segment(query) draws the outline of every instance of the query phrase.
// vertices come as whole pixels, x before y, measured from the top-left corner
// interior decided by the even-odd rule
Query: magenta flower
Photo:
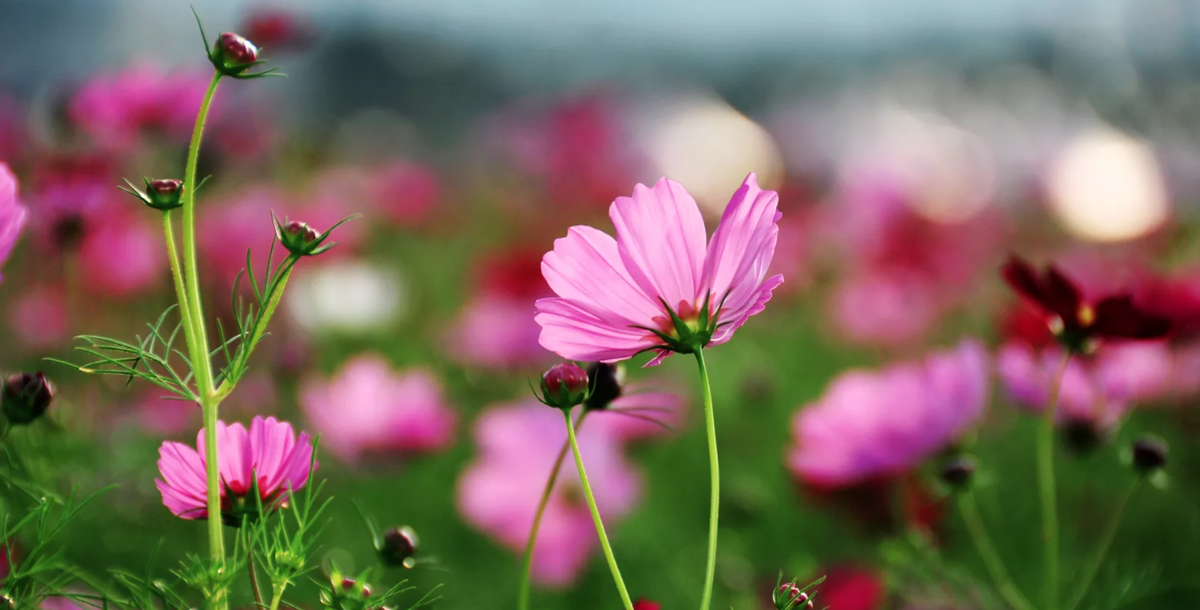
[[[367,454],[409,454],[431,452],[448,447],[453,441],[457,417],[445,400],[440,383],[429,370],[420,367],[397,374],[386,361],[377,355],[361,355],[347,361],[331,380],[310,379],[303,384],[300,394],[300,406],[322,437],[324,445],[342,461],[357,462]]]
[[[145,215],[130,213],[127,208],[114,210],[91,224],[79,245],[79,261],[82,285],[89,291],[98,294],[120,297],[143,292],[159,286],[159,281],[167,270],[167,260],[160,230],[156,230],[145,222]]]
[[[462,474],[457,485],[457,505],[467,522],[486,533],[513,552],[520,553],[524,549],[541,494],[554,463],[567,438],[561,414],[531,399],[487,408],[477,419],[474,435],[479,456]],[[598,540],[575,468],[563,468],[546,510],[533,553],[532,574],[535,581],[545,586],[561,588],[570,585],[584,570],[590,557],[598,548]],[[642,477],[626,460],[622,441],[600,420],[627,419],[600,413],[578,430],[579,443],[600,513],[610,527],[631,511],[641,497]]]
[[[751,316],[763,310],[773,291],[783,280],[782,276],[766,277],[778,237],[777,193],[761,190],[751,173],[733,196],[710,242],[706,245],[706,230],[698,205],[680,184],[664,178],[652,188],[637,184],[632,197],[620,197],[609,207],[617,239],[589,226],[574,226],[542,260],[543,275],[557,296],[536,301],[536,321],[542,326],[541,345],[569,360],[614,362],[648,350],[658,352],[650,364],[657,364],[672,351],[687,353],[706,346],[724,343]]]
[[[228,424],[217,422],[218,462],[221,481],[222,519],[230,525],[239,525],[243,516],[254,515],[259,501],[250,494],[256,489],[264,509],[269,510],[286,505],[291,491],[299,490],[306,485],[316,464],[313,460],[313,447],[307,433],[301,432],[298,437],[289,423],[277,421],[274,417],[255,416],[248,431],[241,423]],[[176,516],[186,519],[207,519],[204,429],[197,436],[197,449],[175,442],[164,442],[160,448],[159,468],[162,478],[154,481],[162,495],[164,505]]]
[[[553,295],[540,271],[542,252],[521,247],[485,252],[474,265],[470,285],[474,291],[445,337],[454,360],[470,365],[494,368],[507,368],[544,363],[554,357],[539,344],[540,327],[529,315],[530,306],[539,298]]]
[[[847,486],[875,476],[904,472],[946,446],[977,423],[983,416],[989,391],[988,359],[983,347],[976,340],[965,340],[954,349],[933,354],[922,362],[897,364],[878,372],[850,371],[836,378],[821,398],[801,410],[794,420],[795,447],[789,452],[788,463],[791,470],[806,482],[833,487]]]
[[[126,149],[136,145],[139,138],[145,135],[164,135],[175,141],[183,142],[189,136],[207,85],[207,76],[201,72],[168,74],[153,66],[143,64],[132,66],[118,73],[98,76],[91,79],[81,87],[70,102],[68,113],[74,123],[99,143],[107,147]]]
[[[4,262],[10,255],[23,230],[27,216],[27,210],[19,203],[17,195],[18,184],[16,178],[5,163],[0,162],[0,265]]]
[[[1075,357],[1069,362],[1061,382],[1056,418],[1061,423],[1087,424],[1099,430],[1111,429],[1135,403],[1168,397],[1176,388],[1177,380],[1173,379],[1174,357],[1167,345],[1150,343],[1130,343],[1109,346],[1091,357]],[[997,373],[1007,394],[1021,406],[1039,412],[1045,408],[1053,381],[1061,367],[1064,356],[1061,348],[1056,346],[1039,349],[1014,339],[1003,346],[997,356]]]

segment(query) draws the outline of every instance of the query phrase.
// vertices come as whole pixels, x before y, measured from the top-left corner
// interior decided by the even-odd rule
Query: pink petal
[[[772,297],[773,290],[783,283],[784,279],[782,275],[776,275],[763,282],[759,290],[756,300],[743,310],[722,316],[721,320],[723,325],[714,334],[712,344],[720,344],[729,340],[735,331],[739,328],[752,316],[765,310],[766,304]]]
[[[703,272],[707,234],[701,214],[695,201],[679,183],[663,178],[651,189],[640,184],[636,186],[632,197],[618,197],[610,208],[610,217],[616,230],[619,253],[629,274],[646,295],[656,299],[661,298],[674,309],[682,301],[694,306]]]
[[[751,173],[731,199],[709,245],[703,275],[714,301],[719,303],[723,300],[723,320],[738,320],[737,327],[750,315],[749,310],[765,304],[761,289],[773,256],[778,236],[778,195],[772,191],[764,191],[758,187],[755,174]]]
[[[657,339],[646,330],[611,325],[576,303],[562,298],[545,298],[537,300],[535,320],[542,328],[539,341],[543,347],[567,359],[583,361],[601,361],[610,362],[630,358],[638,352],[657,343]]]
[[[571,301],[612,326],[624,328],[630,324],[649,325],[652,318],[663,314],[659,303],[641,290],[627,271],[618,250],[617,242],[609,235],[589,226],[576,226],[570,228],[566,237],[555,240],[554,249],[543,257],[542,273],[551,288],[558,296]]]

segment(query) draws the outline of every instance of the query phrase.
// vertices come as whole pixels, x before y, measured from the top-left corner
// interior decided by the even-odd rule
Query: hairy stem
[[[958,504],[965,523],[978,551],[988,570],[998,591],[1014,610],[1033,610],[1033,607],[1014,584],[1002,560],[996,550],[989,536],[979,513],[972,490],[965,490],[958,496]]]
[[[1054,462],[1054,435],[1056,414],[1063,380],[1070,362],[1071,352],[1067,350],[1060,366],[1051,382],[1048,399],[1037,438],[1037,467],[1040,496],[1045,580],[1043,590],[1043,610],[1058,610],[1060,582],[1059,575],[1060,556],[1059,539],[1059,528],[1057,512],[1057,497]]]
[[[711,481],[709,527],[707,557],[705,579],[700,608],[704,610],[709,610],[715,576],[720,496],[720,475],[714,412],[709,378],[702,350],[697,348],[694,353],[697,361],[703,394],[704,407]]]
[[[1064,607],[1068,610],[1074,610],[1082,601],[1100,569],[1111,545],[1117,534],[1125,508],[1140,486],[1141,482],[1140,477],[1129,489],[1122,498],[1116,510],[1111,517],[1104,531],[1100,544],[1084,572],[1078,588]]]
[[[523,554],[522,569],[518,595],[518,610],[529,610],[531,583],[532,557],[541,522],[555,486],[563,463],[570,448],[570,442],[566,441],[563,445],[554,462],[550,475],[544,488],[538,505],[525,549]],[[590,411],[585,408],[574,424],[577,429],[581,425]]]
[[[581,483],[594,523],[600,543],[624,606],[625,610],[633,610],[632,602],[622,578],[601,519],[578,446],[574,427],[569,410],[563,410],[568,432],[568,439],[573,453]]]

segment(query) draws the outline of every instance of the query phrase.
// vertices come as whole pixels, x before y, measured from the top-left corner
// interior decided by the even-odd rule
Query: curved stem
[[[622,578],[604,528],[594,497],[579,450],[574,428],[569,410],[563,410],[567,428],[569,443],[571,447],[587,502],[593,519],[599,540],[625,609],[633,610],[632,602]]]
[[[237,381],[237,377],[230,377],[234,374],[239,375],[245,368],[250,357],[258,343],[266,333],[266,329],[280,302],[291,273],[299,259],[296,255],[291,255],[280,270],[281,275],[276,283],[272,283],[272,292],[268,295],[268,299],[262,310],[255,319],[254,327],[250,330],[250,335],[243,347],[239,349],[236,361],[229,366],[227,375],[216,390],[217,399],[222,399],[231,393]]]
[[[250,583],[257,608],[261,610],[265,607],[261,591],[258,582],[254,558],[253,547],[248,552],[248,572]]]
[[[220,488],[216,429],[219,401],[214,392],[210,356],[202,306],[196,251],[195,213],[196,173],[200,146],[209,108],[221,77],[219,70],[215,72],[203,98],[194,128],[187,156],[182,212],[182,233],[185,285],[193,345],[189,348],[191,362],[201,406],[205,429],[205,443],[208,528],[211,558],[217,565],[223,565],[225,557],[222,524],[220,517]],[[211,601],[211,607],[221,610],[227,607],[227,597],[219,592]]]
[[[1064,608],[1068,610],[1073,610],[1081,603],[1089,588],[1098,573],[1119,529],[1120,524],[1125,508],[1140,486],[1141,481],[1140,477],[1124,495],[1106,527],[1100,545],[1092,557],[1090,563],[1083,573],[1084,575],[1076,591]]]
[[[719,464],[712,396],[707,368],[701,349],[696,349],[694,353],[697,361],[702,388],[703,396],[711,479],[710,508],[707,557],[705,580],[700,610],[708,610],[710,606],[715,574],[718,531],[720,488]]]
[[[1045,576],[1043,610],[1058,610],[1060,581],[1059,576],[1059,533],[1057,511],[1057,498],[1054,462],[1054,432],[1056,415],[1062,384],[1072,354],[1068,349],[1059,368],[1051,382],[1048,400],[1037,438],[1037,465],[1040,496]]]
[[[1015,585],[988,535],[975,502],[973,490],[965,490],[958,496],[958,504],[965,523],[978,551],[988,570],[998,591],[1014,610],[1034,610],[1032,606]]]
[[[191,321],[192,321],[187,294],[184,284],[184,276],[178,253],[170,211],[163,211],[164,239],[167,247],[169,262],[179,308],[180,317],[184,332],[186,344],[190,353],[195,353],[199,350],[195,342]]]
[[[531,583],[532,556],[540,525],[560,472],[561,467],[570,448],[570,442],[566,441],[563,445],[553,465],[550,475],[544,488],[538,505],[523,556],[521,577],[518,595],[518,610],[529,610]],[[583,422],[590,410],[585,408],[574,424],[577,429]]]

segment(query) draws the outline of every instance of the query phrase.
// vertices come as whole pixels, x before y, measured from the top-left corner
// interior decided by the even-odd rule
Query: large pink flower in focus
[[[444,398],[441,384],[429,370],[422,368],[396,373],[387,362],[377,355],[362,355],[347,361],[330,381],[311,379],[302,384],[299,405],[322,436],[324,446],[343,461],[356,462],[367,454],[382,453],[408,454],[435,451],[449,446],[453,441],[457,417]]]
[[[760,189],[751,173],[733,196],[706,248],[706,227],[697,204],[680,184],[664,178],[652,188],[637,184],[632,197],[620,197],[612,203],[609,214],[616,228],[616,239],[590,226],[575,226],[543,257],[542,273],[557,297],[538,299],[536,321],[542,326],[541,345],[567,359],[610,362],[626,359],[649,349],[659,353],[649,364],[657,364],[670,352],[665,340],[657,332],[679,340],[667,307],[702,338],[711,333],[710,345],[724,343],[751,316],[763,310],[774,288],[784,281],[781,275],[766,278],[778,237],[777,193]],[[709,308],[710,329],[698,328],[706,301]]]
[[[518,553],[524,550],[539,500],[555,460],[567,438],[562,413],[531,400],[489,407],[479,417],[474,428],[479,457],[462,473],[457,486],[457,504],[466,521],[493,537],[503,546]],[[568,457],[546,509],[533,554],[532,572],[534,580],[544,586],[560,588],[568,586],[581,574],[599,544],[575,467]],[[642,478],[623,455],[623,441],[603,420],[626,419],[599,413],[578,429],[579,444],[600,513],[610,527],[631,511],[641,496]]]
[[[836,378],[819,400],[803,408],[795,418],[794,429],[796,445],[788,455],[789,468],[806,482],[833,487],[850,485],[878,475],[894,474],[905,471],[949,444],[977,423],[983,416],[989,391],[990,374],[987,354],[977,341],[968,340],[951,350],[933,354],[922,362],[897,364],[881,371],[850,371]]]
[[[26,223],[27,211],[18,201],[17,192],[18,186],[16,178],[9,168],[5,163],[0,162],[0,264],[7,260],[16,244]]]
[[[218,465],[221,481],[222,517],[232,524],[240,524],[241,515],[256,509],[258,500],[249,496],[256,483],[264,509],[280,507],[288,498],[289,492],[301,489],[308,483],[313,466],[313,448],[308,433],[301,432],[298,437],[290,424],[256,415],[248,431],[240,422],[230,425],[217,421]],[[197,435],[197,449],[169,440],[161,445],[158,465],[162,478],[154,481],[162,496],[164,505],[176,516],[186,519],[207,519],[204,429]]]

